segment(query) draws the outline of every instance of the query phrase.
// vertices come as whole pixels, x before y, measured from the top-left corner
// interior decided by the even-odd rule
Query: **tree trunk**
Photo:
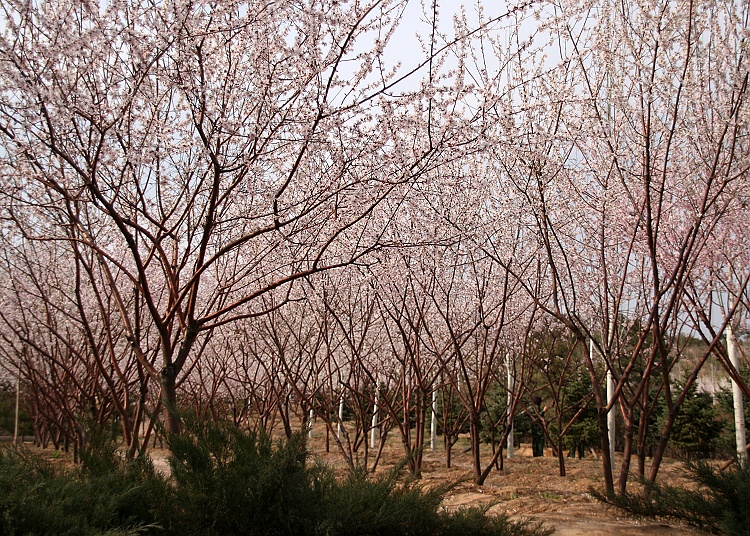
[[[423,396],[419,396],[419,406],[416,411],[415,436],[415,440],[413,454],[414,463],[412,472],[415,477],[421,478],[421,469],[423,457],[425,435],[426,419],[426,414],[427,406],[422,401]]]
[[[178,435],[182,432],[177,407],[176,384],[176,372],[173,365],[168,365],[162,369],[160,376],[161,392],[161,398],[164,409],[164,418],[165,432],[168,437],[172,435]]]
[[[562,478],[566,476],[566,471],[565,460],[562,435],[559,435],[558,439],[557,448],[556,447],[559,466],[559,474]]]
[[[625,493],[628,480],[632,454],[633,434],[633,407],[631,406],[628,411],[625,421],[624,445],[623,456],[618,485],[619,493],[624,494]]]
[[[446,467],[451,468],[452,453],[452,449],[456,441],[454,440],[452,435],[446,432],[444,435],[444,441],[446,457]]]
[[[642,395],[640,417],[639,415],[638,437],[637,446],[638,468],[638,473],[641,478],[645,477],[646,440],[648,428],[648,423],[650,412],[648,408],[649,404],[648,396],[649,384],[649,379],[647,378]]]
[[[483,485],[484,482],[489,475],[492,469],[494,463],[497,458],[502,456],[503,449],[501,448],[495,451],[493,458],[490,462],[481,473],[479,477],[475,482],[479,485]],[[501,444],[507,440],[507,436],[510,432],[510,429],[506,427],[503,437],[500,442]]]
[[[472,453],[472,459],[475,477],[475,483],[479,485],[483,484],[480,454],[480,418],[479,413],[472,408],[470,416],[470,437]]]
[[[668,413],[667,419],[662,430],[658,444],[653,456],[652,461],[651,468],[648,479],[651,482],[655,482],[666,448],[668,442],[672,427],[679,411],[679,406],[673,406],[673,410]]]
[[[612,471],[612,461],[610,457],[610,449],[606,407],[600,407],[598,410],[598,417],[602,454],[602,461],[605,485],[605,492],[608,497],[614,497],[614,487]]]

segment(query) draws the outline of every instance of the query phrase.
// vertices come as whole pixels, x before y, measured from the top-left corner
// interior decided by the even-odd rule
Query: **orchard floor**
[[[660,535],[693,535],[701,532],[674,523],[658,522],[630,517],[622,511],[603,505],[590,495],[589,488],[602,490],[601,463],[598,459],[566,460],[566,477],[560,477],[557,462],[548,451],[546,458],[531,458],[530,448],[526,447],[517,452],[512,460],[505,460],[503,472],[492,472],[484,486],[480,487],[468,482],[461,483],[444,501],[446,508],[497,503],[490,508],[490,512],[505,513],[513,519],[524,519],[533,518],[554,529],[556,535],[574,536],[635,535],[643,534]],[[470,461],[457,460],[456,467],[451,474],[444,468],[440,457],[431,454],[426,456],[425,480],[467,477],[471,477]],[[678,481],[680,466],[670,461],[665,469],[672,474],[667,481]]]
[[[433,452],[428,449],[424,452],[422,478],[426,486],[433,484],[461,481],[445,498],[443,504],[448,509],[491,504],[490,513],[503,513],[514,519],[533,519],[554,530],[553,534],[560,536],[605,536],[666,535],[683,536],[704,534],[698,530],[670,521],[657,521],[650,519],[636,519],[620,510],[605,506],[592,497],[589,492],[590,488],[603,490],[601,460],[591,454],[582,460],[566,458],[566,477],[560,477],[557,459],[552,457],[551,449],[546,449],[545,457],[533,458],[529,444],[517,448],[513,459],[504,461],[504,471],[492,471],[483,487],[472,484],[472,467],[469,453],[465,452],[468,441],[462,438],[452,450],[452,469],[446,469],[442,443],[439,437],[438,448]],[[342,458],[337,452],[334,441],[330,440],[330,453],[325,453],[325,431],[316,427],[309,446],[314,455],[325,462],[336,467],[343,467]],[[681,462],[666,459],[660,470],[660,481],[680,485],[688,483]],[[403,457],[403,448],[396,437],[390,436],[377,472],[386,470]],[[489,451],[482,459],[489,460]],[[638,484],[632,484],[630,489],[636,489]]]

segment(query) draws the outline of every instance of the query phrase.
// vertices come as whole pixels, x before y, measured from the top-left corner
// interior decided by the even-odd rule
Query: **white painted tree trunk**
[[[379,399],[379,389],[376,388],[374,400],[374,406],[372,418],[371,422],[370,437],[370,447],[375,448],[377,443],[378,433],[378,421]]]
[[[514,455],[514,436],[513,417],[511,413],[511,407],[515,389],[514,366],[513,360],[510,353],[506,356],[507,376],[507,425],[509,429],[506,448],[507,452],[507,459],[512,459]]]
[[[738,460],[745,467],[748,462],[745,422],[744,417],[744,404],[743,395],[739,386],[733,379],[732,386],[734,409],[734,414],[736,445]],[[729,359],[733,367],[739,372],[739,361],[736,348],[736,338],[731,323],[727,325],[727,350]]]
[[[607,367],[607,373],[606,377],[607,383],[607,404],[611,406],[607,416],[609,439],[610,458],[613,469],[615,464],[615,448],[616,426],[616,412],[613,402],[615,394],[615,385],[611,366]],[[615,348],[613,334],[616,316],[614,314],[609,327],[609,334],[608,338],[610,342],[610,349]],[[615,357],[610,350],[609,361],[611,365],[614,363]]]
[[[312,438],[313,436],[313,427],[314,413],[313,409],[309,409],[308,428],[308,438]]]
[[[616,415],[614,405],[609,411],[607,415],[607,422],[609,443],[610,459],[612,464],[614,464],[615,446],[615,438],[616,424],[615,417]],[[611,402],[614,397],[614,380],[609,366],[605,362],[606,372],[607,404]],[[594,351],[595,351],[593,339],[590,339],[590,348],[589,346],[590,357],[593,362],[594,359]]]
[[[432,412],[431,419],[431,424],[430,447],[431,451],[435,451],[437,447],[437,394],[438,396],[437,389],[432,392],[432,403],[431,408]]]
[[[340,441],[341,438],[344,409],[344,398],[342,393],[340,399],[338,412],[337,433],[337,437]]]

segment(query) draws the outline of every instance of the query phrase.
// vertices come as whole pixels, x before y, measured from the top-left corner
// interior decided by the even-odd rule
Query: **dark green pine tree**
[[[708,457],[718,449],[721,435],[725,425],[720,416],[719,408],[715,405],[712,397],[709,393],[697,392],[694,384],[690,389],[681,407],[680,412],[674,424],[670,438],[670,446],[683,456],[691,459]]]

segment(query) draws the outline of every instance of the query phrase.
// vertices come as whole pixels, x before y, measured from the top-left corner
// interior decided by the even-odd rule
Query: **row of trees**
[[[313,413],[338,432],[341,400],[346,398],[354,417],[335,435],[346,459],[369,458],[368,431],[399,434],[417,474],[429,406],[439,393],[448,459],[458,431],[468,422],[475,478],[481,484],[500,459],[509,416],[530,411],[528,397],[545,387],[557,421],[556,447],[563,472],[562,437],[576,426],[591,397],[595,403],[606,491],[616,490],[607,415],[616,411],[624,424],[624,451],[616,486],[624,492],[634,455],[640,472],[654,481],[679,411],[709,357],[714,356],[747,397],[750,393],[722,340],[728,326],[743,323],[750,266],[747,252],[748,120],[748,8],[740,2],[656,0],[638,5],[533,3],[462,11],[447,25],[437,1],[422,7],[413,61],[393,62],[394,47],[404,47],[402,22],[417,9],[406,0],[338,1],[85,3],[58,1],[37,5],[5,0],[0,41],[0,179],[2,183],[2,365],[10,377],[20,373],[40,441],[81,443],[90,427],[118,426],[131,455],[141,451],[162,414],[166,433],[180,433],[179,410],[289,431]],[[497,430],[492,458],[483,460],[478,445],[489,391],[507,388],[506,407],[491,417]],[[645,437],[658,424],[660,437],[647,473]],[[686,359],[686,333],[703,340]],[[667,417],[656,424],[649,418],[663,401]],[[612,375],[612,397],[603,391],[606,370]],[[589,393],[571,388],[588,381]]]

